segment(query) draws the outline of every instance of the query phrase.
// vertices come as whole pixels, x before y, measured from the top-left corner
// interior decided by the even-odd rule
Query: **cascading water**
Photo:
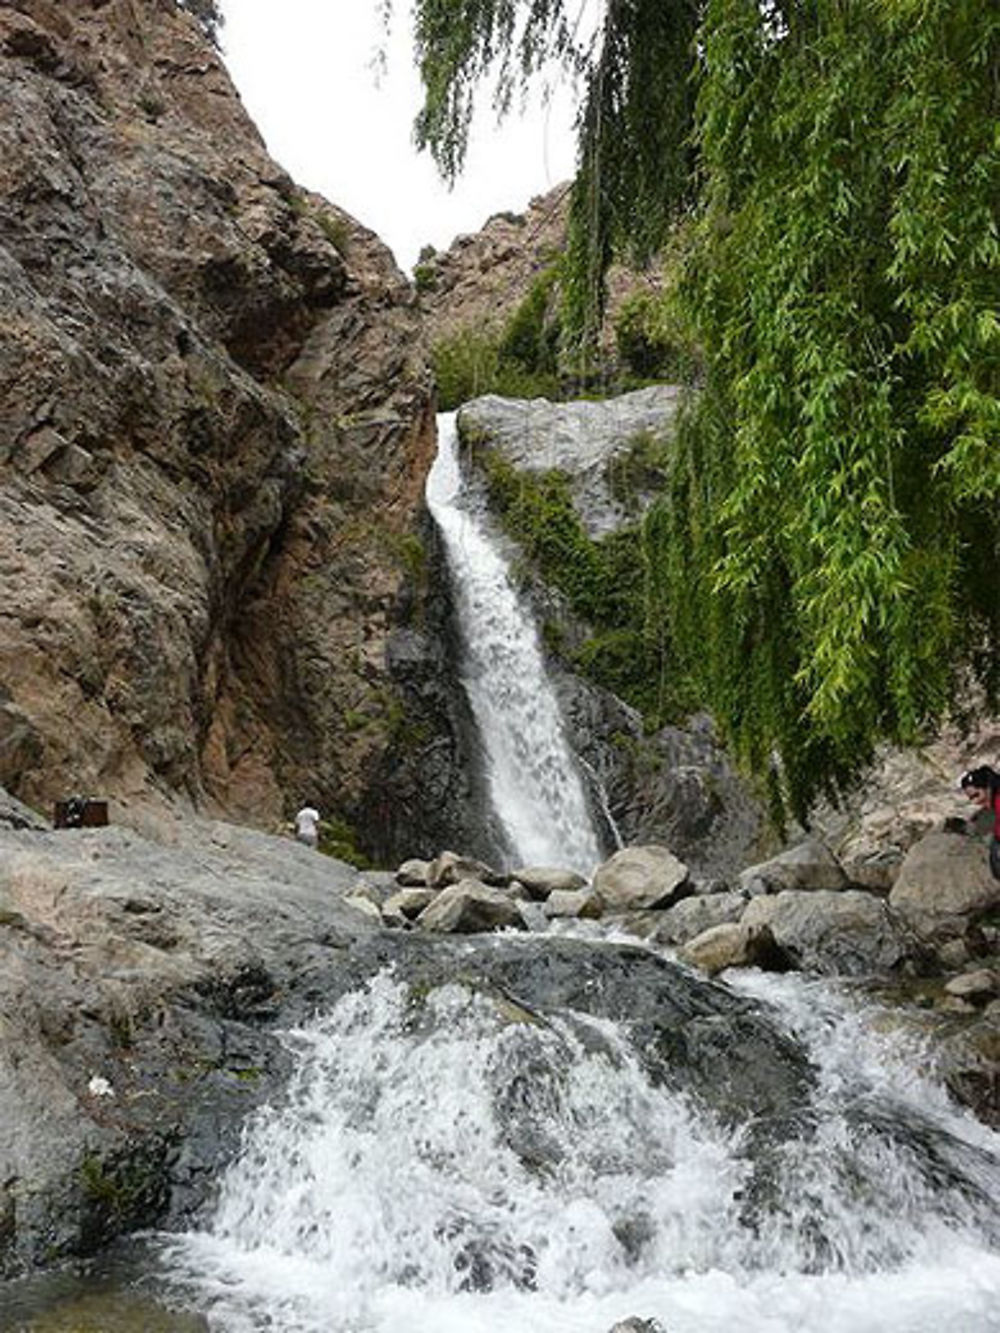
[[[798,978],[753,978],[740,983],[805,1043],[814,1071],[814,1086],[794,1128],[761,1144],[770,1164],[763,1173],[749,1148],[754,1127],[727,1125],[698,1098],[651,1074],[622,1023],[569,1010],[529,1013],[508,995],[452,982],[420,992],[385,972],[290,1039],[300,1058],[287,1105],[261,1114],[249,1130],[242,1157],[226,1176],[211,1230],[164,1241],[162,1258],[178,1291],[222,1333],[606,1333],[616,1321],[635,1314],[673,1333],[994,1333],[1000,1326],[1000,1140],[986,1128],[949,1107],[943,1094],[892,1060],[892,1050],[847,1002]]]
[[[465,651],[462,678],[484,746],[490,795],[514,863],[561,865],[589,875],[600,860],[600,849],[577,767],[566,740],[555,696],[546,674],[534,622],[516,595],[505,561],[483,523],[462,506],[454,413],[438,417],[439,450],[427,482],[427,504],[444,538],[461,620]]]
[[[200,1231],[150,1237],[137,1284],[119,1283],[102,1309],[123,1313],[124,1322],[44,1323],[43,1328],[229,1333],[604,1333],[632,1314],[667,1333],[1000,1333],[1000,1136],[953,1106],[939,1086],[917,1072],[929,1062],[882,1031],[878,1012],[831,986],[796,976],[730,973],[726,988],[694,977],[649,946],[553,936],[487,936],[456,942],[397,935],[396,964],[285,1037],[296,1064],[286,1098],[249,1120],[238,1157],[221,1176],[216,1206]],[[486,537],[455,505],[457,469],[446,420],[432,504],[456,562],[484,575],[478,591],[464,593],[472,648],[500,639],[469,671],[469,690],[480,705],[504,697],[528,746],[495,759],[494,796],[517,855],[589,868],[598,853],[578,786],[568,804],[563,752],[548,770],[527,699],[488,680],[494,656],[545,682],[532,628],[520,621],[506,572]],[[532,822],[539,789],[562,802]],[[133,1319],[121,1292],[149,1301]]]

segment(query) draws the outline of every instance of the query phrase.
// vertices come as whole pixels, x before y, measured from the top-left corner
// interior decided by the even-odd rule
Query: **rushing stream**
[[[164,1240],[160,1256],[181,1301],[210,1314],[212,1328],[234,1333],[604,1333],[630,1313],[657,1320],[668,1333],[985,1333],[1000,1329],[1000,1147],[997,1136],[949,1104],[872,1032],[862,1013],[831,991],[800,979],[748,975],[736,984],[774,1013],[780,1027],[803,1043],[817,1077],[804,1114],[785,1142],[764,1145],[778,1159],[764,1198],[748,1209],[756,1164],[748,1150],[749,1125],[728,1125],[702,1101],[651,1076],[619,1023],[569,1010],[539,1016],[452,982],[419,997],[388,973],[289,1037],[300,1058],[288,1105],[261,1115],[247,1136],[243,1157],[226,1176],[216,1214],[205,1232]]]
[[[795,975],[733,974],[725,987],[694,976],[654,949],[609,938],[570,938],[581,927],[563,926],[563,935],[481,936],[456,943],[402,938],[397,962],[284,1038],[296,1059],[286,1099],[254,1115],[200,1230],[145,1237],[133,1268],[47,1305],[40,1318],[10,1316],[0,1327],[40,1333],[606,1333],[616,1322],[636,1315],[664,1333],[1000,1333],[1000,1137],[954,1105],[923,1069],[928,1061],[865,1002],[834,986]],[[446,419],[430,499],[457,574],[471,657],[465,680],[489,757],[493,793],[514,857],[590,870],[600,853],[534,636],[488,535],[461,508],[451,423]]]

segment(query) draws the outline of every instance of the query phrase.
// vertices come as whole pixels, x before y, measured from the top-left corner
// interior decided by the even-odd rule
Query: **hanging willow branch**
[[[691,195],[693,155],[689,139],[696,93],[694,43],[701,7],[695,0],[606,0],[603,19],[593,39],[579,30],[584,0],[418,0],[414,8],[416,53],[425,94],[415,127],[416,145],[430,150],[446,180],[454,182],[464,163],[477,90],[492,78],[495,110],[501,118],[541,70],[556,64],[582,83],[584,94],[579,127],[580,170],[574,189],[567,275],[567,311],[571,333],[580,340],[600,322],[604,275],[615,248],[643,261],[661,246],[671,221]]]
[[[462,165],[476,85],[493,73],[499,110],[549,59],[564,59],[583,76],[579,162],[564,283],[568,324],[584,341],[599,325],[603,276],[616,250],[642,260],[658,250],[683,212],[669,313],[701,361],[700,389],[685,420],[667,492],[646,523],[647,613],[748,767],[775,775],[776,791],[803,818],[818,793],[850,782],[879,740],[915,741],[961,699],[989,706],[1000,696],[1000,148],[1000,11],[995,0],[607,0],[594,47],[577,44],[572,0],[415,0],[420,61],[427,97],[417,134],[452,178]]]

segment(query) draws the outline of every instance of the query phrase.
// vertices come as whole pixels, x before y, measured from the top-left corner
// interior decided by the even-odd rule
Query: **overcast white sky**
[[[488,103],[479,118],[463,175],[451,192],[443,185],[428,154],[417,154],[412,141],[412,122],[420,103],[419,79],[414,69],[408,21],[410,0],[395,0],[396,17],[387,50],[388,70],[378,77],[372,62],[385,37],[375,0],[221,0],[224,23],[220,35],[225,62],[272,155],[299,184],[320,193],[376,232],[391,247],[401,268],[410,271],[425,243],[443,250],[460,234],[479,230],[490,215],[501,210],[521,211],[532,197],[571,177],[574,170],[573,106],[570,91],[564,88],[547,108],[537,99],[524,118],[512,116],[498,131]]]

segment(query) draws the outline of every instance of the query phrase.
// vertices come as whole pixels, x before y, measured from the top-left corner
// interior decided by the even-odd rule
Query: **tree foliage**
[[[697,349],[702,368],[665,493],[647,522],[646,543],[659,615],[681,668],[691,674],[748,766],[773,771],[800,816],[818,791],[847,783],[883,737],[910,742],[952,706],[959,678],[997,696],[1000,598],[1000,8],[983,0],[607,0],[601,43],[576,57],[586,82],[564,322],[585,333],[594,327],[601,276],[616,249],[646,254],[673,232],[681,258],[669,316]],[[552,54],[537,26],[538,10],[563,23],[562,4],[507,0],[418,0],[417,9],[452,14],[450,38],[476,55],[448,66],[464,98],[499,51],[520,30],[522,72]],[[462,148],[433,118],[424,123],[430,147]],[[511,27],[516,12],[536,22]]]

